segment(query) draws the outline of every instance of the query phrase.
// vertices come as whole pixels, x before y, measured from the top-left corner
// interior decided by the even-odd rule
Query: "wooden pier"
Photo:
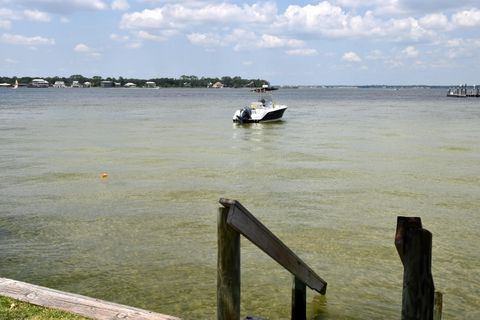
[[[466,97],[480,97],[480,86],[474,86],[470,87],[465,84],[466,85],[459,86],[455,88],[450,88],[448,92],[447,93],[447,97],[465,98]]]
[[[0,295],[36,305],[65,311],[93,319],[102,320],[122,319],[129,320],[180,320],[179,318],[128,306],[80,295],[52,289],[23,282],[0,277]]]

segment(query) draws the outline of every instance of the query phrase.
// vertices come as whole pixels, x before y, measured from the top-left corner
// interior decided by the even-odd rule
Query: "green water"
[[[433,233],[433,275],[437,290],[444,292],[444,319],[480,319],[480,221],[480,99],[446,99],[444,90],[313,89],[279,90],[277,100],[290,106],[281,123],[236,126],[231,121],[234,110],[253,99],[247,90],[145,89],[21,89],[0,91],[0,276],[7,277],[191,319],[214,319],[216,308],[216,216],[220,196],[239,200],[329,283],[326,297],[307,292],[308,319],[399,319],[403,268],[393,244],[397,215],[421,216],[424,226]],[[291,276],[246,240],[242,240],[242,315],[255,315],[276,319],[289,319]],[[109,178],[100,178],[105,171]]]

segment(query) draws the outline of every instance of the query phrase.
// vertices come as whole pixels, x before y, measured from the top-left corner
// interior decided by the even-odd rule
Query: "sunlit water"
[[[444,319],[480,319],[480,99],[447,99],[444,90],[314,89],[278,90],[276,101],[289,105],[282,123],[236,126],[230,121],[234,111],[254,98],[248,90],[166,89],[1,89],[0,98],[0,276],[12,278],[191,319],[214,319],[216,308],[216,216],[220,196],[239,200],[329,283],[325,298],[309,291],[307,297],[309,319],[396,319],[400,317],[403,268],[393,243],[397,215],[421,216],[424,226],[433,233],[433,273],[436,289],[444,293]],[[246,240],[242,240],[242,315],[256,315],[271,319],[289,319],[292,276]]]

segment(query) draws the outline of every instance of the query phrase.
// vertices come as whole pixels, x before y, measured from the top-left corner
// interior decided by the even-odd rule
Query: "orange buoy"
[[[101,178],[107,178],[108,176],[108,174],[106,173],[102,173],[101,176]]]

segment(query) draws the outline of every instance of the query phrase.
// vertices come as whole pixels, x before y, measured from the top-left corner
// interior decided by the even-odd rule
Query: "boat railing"
[[[240,235],[244,236],[293,275],[292,300],[291,310],[293,319],[306,319],[306,285],[324,296],[326,292],[327,282],[319,276],[288,247],[244,207],[238,201],[221,198],[219,202],[223,207],[219,207],[218,222],[218,232],[217,289],[217,319],[240,320]]]

